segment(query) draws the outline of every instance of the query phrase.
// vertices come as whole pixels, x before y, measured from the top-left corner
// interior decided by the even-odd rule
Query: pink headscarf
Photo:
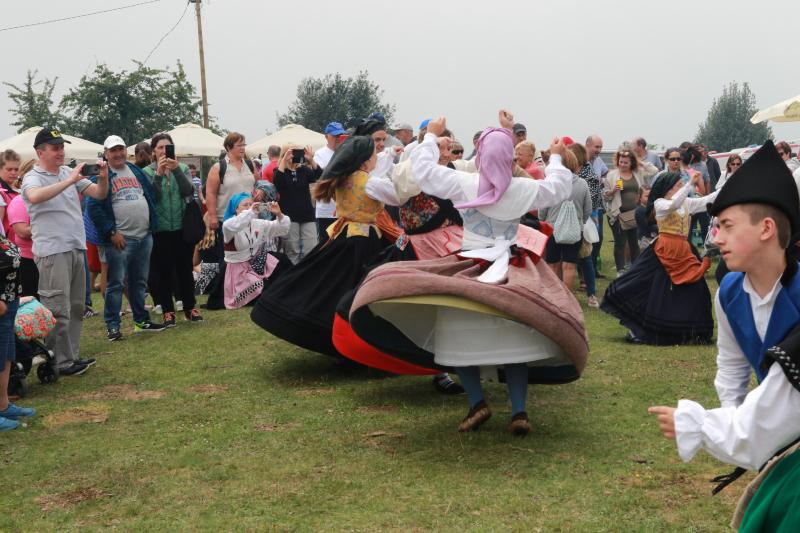
[[[475,208],[494,204],[500,199],[507,189],[512,179],[512,175],[514,147],[511,130],[503,128],[486,128],[478,139],[476,162],[478,163],[479,175],[478,195],[474,200],[454,206],[459,209]]]

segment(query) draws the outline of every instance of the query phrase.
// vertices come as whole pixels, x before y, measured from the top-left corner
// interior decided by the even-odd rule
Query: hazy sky
[[[590,133],[600,133],[608,148],[639,134],[654,143],[672,145],[694,136],[710,105],[730,80],[749,82],[761,108],[800,93],[800,73],[797,40],[800,17],[797,2],[761,0],[655,1],[435,1],[371,2],[364,0],[319,1],[203,0],[203,20],[210,110],[224,128],[243,132],[251,141],[276,128],[276,113],[283,112],[294,99],[300,78],[337,72],[349,77],[364,69],[385,89],[384,99],[397,105],[396,119],[417,125],[422,118],[443,114],[458,138],[469,141],[474,131],[496,122],[497,108],[508,107],[528,128],[530,138],[541,145],[554,135],[569,135],[581,141]],[[143,60],[160,38],[176,23],[187,4],[182,0],[165,0],[112,13],[0,33],[3,64],[0,80],[21,83],[28,69],[38,69],[41,76],[58,77],[58,97],[101,61],[114,68],[133,68],[132,59]],[[1,28],[138,3],[145,0],[3,1]],[[199,92],[199,65],[194,5],[190,5],[185,17],[151,57],[148,66],[163,67],[181,60]],[[0,90],[0,139],[14,134],[6,90]],[[800,139],[800,123],[771,124],[777,139]]]

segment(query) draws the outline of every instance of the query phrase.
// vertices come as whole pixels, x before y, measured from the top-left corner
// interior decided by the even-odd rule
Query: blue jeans
[[[599,240],[597,243],[593,243],[592,248],[592,262],[596,274],[598,270],[598,260],[603,240],[603,231],[604,221],[603,216],[605,212],[602,208],[597,210],[593,210],[592,217],[595,221],[598,230]]]
[[[577,268],[583,279],[586,284],[586,288],[587,296],[596,296],[596,288],[595,269],[592,256],[590,255],[584,258],[579,258],[577,264]]]
[[[87,307],[92,307],[92,302],[91,295],[92,289],[90,281],[90,274],[88,262],[88,254],[86,250],[84,250],[85,279],[86,281],[86,293],[85,303]]]
[[[149,320],[149,314],[145,309],[145,296],[149,271],[149,265],[152,246],[152,235],[149,234],[141,240],[125,237],[126,245],[123,250],[118,250],[112,245],[103,245],[108,267],[108,278],[105,299],[104,319],[109,330],[120,328],[120,314],[123,289],[127,277],[128,296],[135,322],[143,322]]]

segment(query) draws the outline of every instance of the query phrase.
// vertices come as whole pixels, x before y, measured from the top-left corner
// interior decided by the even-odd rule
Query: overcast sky
[[[761,0],[581,1],[427,1],[379,2],[360,0],[327,1],[203,0],[203,21],[210,110],[224,128],[243,132],[251,141],[276,128],[276,113],[283,112],[294,99],[300,78],[338,72],[351,77],[364,68],[385,91],[384,99],[397,105],[396,119],[417,125],[423,118],[443,114],[457,137],[468,141],[476,130],[496,123],[497,108],[508,107],[528,128],[530,138],[541,145],[554,135],[569,135],[581,141],[590,133],[600,133],[607,148],[640,134],[652,143],[672,145],[693,137],[714,99],[729,81],[748,81],[762,108],[800,93],[798,42],[800,15],[797,2]],[[3,63],[1,80],[21,84],[28,69],[38,69],[41,76],[58,77],[58,97],[101,62],[113,68],[134,68],[131,59],[143,60],[156,43],[178,20],[187,4],[182,0],[161,0],[156,3],[60,23],[0,32]],[[1,28],[133,4],[146,0],[4,1]],[[148,66],[165,67],[181,60],[199,92],[199,65],[194,5],[149,60]],[[0,139],[15,134],[5,86],[0,91]],[[771,124],[777,139],[800,139],[800,123]]]

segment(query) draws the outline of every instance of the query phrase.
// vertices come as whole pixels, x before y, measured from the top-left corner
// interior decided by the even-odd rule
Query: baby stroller
[[[58,369],[53,352],[47,349],[43,341],[57,323],[51,312],[37,300],[31,297],[22,297],[15,321],[15,332],[16,362],[12,364],[9,379],[8,393],[12,396],[24,397],[28,391],[27,377],[38,357],[39,363],[36,370],[39,381],[44,384],[57,382],[58,376]]]

